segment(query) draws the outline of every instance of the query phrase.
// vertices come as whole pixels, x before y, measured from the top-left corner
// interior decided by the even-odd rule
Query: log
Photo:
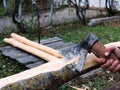
[[[113,17],[109,17],[101,18],[91,19],[87,25],[90,26],[92,26],[100,24],[107,23],[111,22],[120,21],[120,16],[111,16]]]
[[[4,41],[14,46],[15,47],[19,48],[26,51],[27,52],[28,52],[41,58],[47,61],[60,60],[62,59],[60,58],[58,58],[52,55],[45,52],[39,50],[35,48],[24,44],[19,42],[16,40],[12,38],[7,39],[9,38],[5,38]]]
[[[23,72],[19,73],[15,75],[10,76],[2,79],[0,79],[0,90],[8,90],[6,89],[12,90],[16,90],[14,89],[21,90],[44,90],[42,89],[47,90],[57,90],[58,87],[68,81],[81,74],[75,70],[75,65],[74,63],[78,58],[75,59],[68,62],[66,62],[63,60],[59,61],[61,60],[52,61],[42,65]],[[92,60],[93,64],[91,65],[88,66],[92,66],[96,64],[97,64],[92,57],[93,62]],[[89,60],[91,61],[90,57],[86,62],[87,63],[89,63]],[[86,64],[84,68],[84,69],[88,68],[87,64]]]
[[[47,90],[57,90],[57,88],[61,85],[77,76],[81,75],[82,73],[77,72],[75,69],[76,61],[77,61],[79,60],[77,59],[81,57],[75,57],[77,58],[73,58],[75,59],[69,61],[69,62],[64,61],[66,60],[58,60],[52,61],[37,67],[33,68],[29,70],[24,71],[20,73],[14,75],[1,79],[0,80],[0,90],[17,90],[15,89],[20,90],[44,90],[42,89]],[[95,60],[97,57],[92,54],[89,54],[86,59],[86,61],[85,63],[82,71],[84,72],[85,71],[92,67],[97,66],[99,66],[97,62]],[[120,42],[116,44],[115,43],[111,43],[114,44],[117,46],[120,46]]]
[[[46,52],[59,58],[62,58],[58,51],[47,46],[40,44],[37,43],[27,39],[28,38],[26,38],[14,33],[13,34],[12,32],[11,37],[16,39],[21,42],[30,46],[38,49],[42,51]]]

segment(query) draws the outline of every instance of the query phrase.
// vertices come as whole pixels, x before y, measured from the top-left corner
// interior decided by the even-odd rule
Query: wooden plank
[[[36,62],[41,60],[43,60],[39,58],[35,56],[34,56],[31,54],[17,48],[15,48],[12,46],[4,46],[6,47],[1,47],[0,50],[4,56],[5,56],[17,61],[22,64],[26,64]]]
[[[16,50],[18,48],[13,48],[13,46],[4,46],[6,47],[1,47],[0,50],[2,52],[10,52],[12,50]]]
[[[47,46],[52,48],[55,49],[59,49],[64,48],[70,46],[74,45],[72,44],[74,43],[69,43],[61,41],[60,42],[56,42],[49,44],[47,44]]]
[[[44,60],[40,58],[38,58],[38,57],[26,52],[19,49],[15,49],[17,50],[13,50],[9,52],[4,51],[6,52],[2,51],[4,52],[1,53],[7,57],[12,58],[10,59],[15,60],[22,64],[27,65],[25,64],[35,63],[39,61],[45,62],[44,61]],[[13,46],[13,48],[14,48],[14,47]],[[11,49],[12,49],[12,48],[11,47]]]
[[[34,64],[30,64],[24,65],[28,68],[33,68],[41,65],[47,62],[43,60],[42,60],[38,62],[35,62]]]
[[[10,49],[10,51],[8,53],[7,50],[6,50],[2,52],[2,54],[12,59],[17,59],[17,58],[21,58],[22,57],[28,56],[29,54],[21,50],[18,49],[14,49],[14,47]],[[13,50],[14,49],[14,50]]]
[[[20,58],[15,59],[20,63],[24,64],[24,65],[32,63],[39,61],[43,61],[43,60],[37,57],[32,55],[30,55]]]
[[[52,37],[54,38],[43,39],[45,40],[40,40],[40,43],[45,45],[48,44],[56,42],[62,41],[62,39],[58,37]],[[39,42],[37,40],[34,42]]]

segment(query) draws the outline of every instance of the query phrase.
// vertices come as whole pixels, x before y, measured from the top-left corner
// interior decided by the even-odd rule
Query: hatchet
[[[82,43],[69,47],[65,49],[61,49],[59,52],[62,56],[64,59],[68,61],[73,59],[77,57],[79,57],[79,59],[76,65],[75,69],[80,72],[82,71],[84,64],[85,63],[87,54],[91,52],[95,54],[96,56],[100,58],[105,58],[103,57],[107,58],[111,58],[116,59],[118,58],[112,53],[109,53],[111,54],[107,57],[105,57],[104,52],[105,54],[105,49],[106,47],[101,43],[97,37],[97,35],[96,37],[93,33],[89,33],[87,37],[82,41]]]

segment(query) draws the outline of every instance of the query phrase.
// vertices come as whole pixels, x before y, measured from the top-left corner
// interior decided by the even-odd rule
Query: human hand
[[[105,51],[105,55],[104,53],[105,57],[109,56],[111,52],[114,53],[114,54],[118,59],[115,60],[111,58],[112,59],[101,58],[97,58],[96,61],[101,64],[101,67],[108,70],[109,71],[115,72],[120,71],[120,49],[117,47],[112,45],[107,47],[106,47]]]

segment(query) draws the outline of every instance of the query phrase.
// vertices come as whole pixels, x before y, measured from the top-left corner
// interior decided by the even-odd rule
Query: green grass
[[[106,88],[110,87],[110,85],[111,85],[115,82],[114,79],[115,74],[112,73],[102,72],[103,73],[97,76],[98,77],[94,77],[89,81],[89,85],[91,89],[91,90],[95,90],[93,89],[96,88],[96,90],[102,90]],[[113,80],[111,79],[109,78],[113,78]]]
[[[12,75],[19,72],[24,71],[26,68],[13,60],[11,60],[8,58],[7,58],[0,54],[0,78],[6,77],[10,75]]]
[[[3,16],[4,15],[4,11],[2,6],[0,6],[0,16]]]
[[[100,40],[101,41],[105,44],[111,42],[120,40],[120,27],[114,27],[102,25],[90,27],[86,26],[81,26],[77,23],[69,23],[71,24],[66,24],[62,26],[61,25],[55,26],[49,30],[44,30],[44,35],[46,35],[42,37],[51,37],[56,36],[60,37],[65,41],[69,42],[78,43],[82,41],[88,34],[89,33],[91,32],[95,34]]]
[[[95,34],[100,40],[102,42],[105,44],[116,41],[119,41],[120,39],[120,28],[118,24],[118,26],[110,25],[100,25],[91,27],[79,25],[79,23],[75,22],[71,23],[66,24],[66,23],[63,25],[58,25],[51,27],[53,28],[47,29],[42,29],[41,32],[41,38],[44,39],[51,37],[55,37],[56,36],[62,38],[64,41],[69,42],[76,43],[80,43],[88,34],[89,33],[91,32]],[[5,57],[0,54],[0,78],[1,78],[17,73],[22,71],[26,69],[26,68],[16,62],[12,61],[14,60],[10,60],[10,59]],[[90,87],[94,87],[98,89],[96,90],[103,90],[104,87],[105,89],[105,86],[109,86],[110,85],[108,81],[100,77],[95,77],[97,78],[93,78],[91,81]],[[38,39],[37,38],[38,35],[37,30],[35,30],[29,33],[23,34],[19,33],[19,34],[28,38],[32,40]],[[5,36],[9,37],[9,35],[1,35],[0,38],[0,46],[4,46],[8,44],[5,44],[2,40]],[[67,86],[62,86],[60,90],[67,90]],[[89,83],[88,81],[87,84]],[[68,90],[70,90],[69,88]]]

